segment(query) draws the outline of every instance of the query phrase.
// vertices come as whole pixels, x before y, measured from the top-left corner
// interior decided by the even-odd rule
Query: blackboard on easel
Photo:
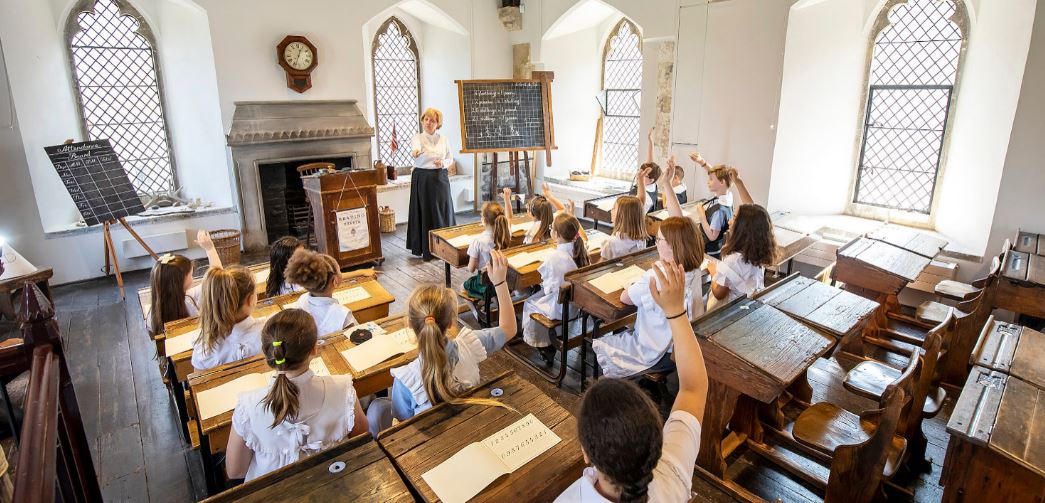
[[[512,189],[514,195],[522,196],[528,200],[530,195],[535,193],[529,152],[524,151],[520,152],[485,153],[477,154],[476,167],[475,208],[478,212],[484,202],[492,201],[501,202],[501,190],[506,188]]]
[[[534,72],[535,79],[457,80],[460,109],[462,147],[461,153],[479,153],[542,150],[546,151],[547,165],[551,164],[550,150],[555,149],[550,86],[553,76],[552,72]]]
[[[84,220],[88,226],[117,221],[125,217],[146,211],[126,172],[108,140],[99,140],[44,147],[47,154]]]

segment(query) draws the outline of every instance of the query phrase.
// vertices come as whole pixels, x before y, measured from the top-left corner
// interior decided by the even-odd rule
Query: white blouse
[[[416,151],[420,151],[420,156],[414,159],[414,165],[415,169],[447,169],[453,162],[452,153],[449,147],[446,137],[437,134],[431,135],[422,132],[415,135],[411,141],[411,152]],[[443,164],[441,168],[435,165],[435,160],[442,160]]]
[[[323,450],[344,439],[350,434],[354,426],[357,397],[351,376],[343,375],[317,377],[309,370],[298,376],[289,379],[298,387],[300,411],[297,418],[286,420],[272,428],[273,415],[261,402],[269,391],[268,387],[240,394],[233,413],[232,427],[254,454],[244,479],[249,481]]]
[[[496,244],[494,240],[491,230],[486,230],[471,242],[467,250],[467,254],[470,258],[474,258],[478,260],[478,265],[476,271],[482,271],[490,261],[491,255],[491,251],[496,248]]]
[[[202,291],[202,284],[191,287],[186,293],[185,303],[187,311],[189,317],[194,317],[199,315],[199,311],[198,306],[201,305]]]
[[[718,285],[729,288],[729,293],[725,299],[717,299],[713,294],[709,296],[707,311],[711,311],[719,305],[723,305],[737,298],[754,293],[764,288],[764,282],[765,272],[763,267],[752,265],[745,261],[739,253],[733,253],[726,256],[718,263],[713,279]]]
[[[635,240],[622,237],[617,234],[614,234],[606,240],[600,253],[602,260],[609,260],[645,249],[646,247],[646,240]]]
[[[300,309],[309,313],[315,320],[320,337],[340,331],[357,323],[350,309],[331,297],[316,297],[307,292],[300,296],[298,300],[288,305],[288,307]]]
[[[206,351],[200,340],[194,341],[191,362],[195,370],[207,370],[225,364],[241,360],[261,353],[261,332],[267,318],[256,318],[249,316],[234,325],[229,335],[210,350]]]

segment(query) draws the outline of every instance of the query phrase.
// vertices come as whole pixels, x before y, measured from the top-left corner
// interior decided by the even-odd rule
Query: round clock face
[[[283,53],[283,58],[290,67],[297,70],[302,70],[306,69],[312,64],[314,57],[312,50],[304,43],[295,41],[287,45]]]

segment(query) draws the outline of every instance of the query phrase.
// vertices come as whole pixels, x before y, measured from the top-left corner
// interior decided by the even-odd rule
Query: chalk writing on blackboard
[[[124,217],[138,214],[146,210],[108,139],[44,147],[46,152],[87,225],[96,225],[100,223],[114,221]]]
[[[462,107],[463,135],[463,152],[524,150],[545,149],[546,145],[543,84],[537,81],[461,81],[459,88]]]

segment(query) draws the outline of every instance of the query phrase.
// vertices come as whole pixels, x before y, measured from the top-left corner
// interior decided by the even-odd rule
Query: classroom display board
[[[105,222],[110,222],[146,211],[108,139],[98,140],[45,147],[46,152],[87,225],[95,225]]]
[[[554,148],[550,95],[550,81],[545,79],[529,79],[525,80],[487,80],[457,81],[461,111],[462,153],[499,152],[526,150],[545,150]]]

